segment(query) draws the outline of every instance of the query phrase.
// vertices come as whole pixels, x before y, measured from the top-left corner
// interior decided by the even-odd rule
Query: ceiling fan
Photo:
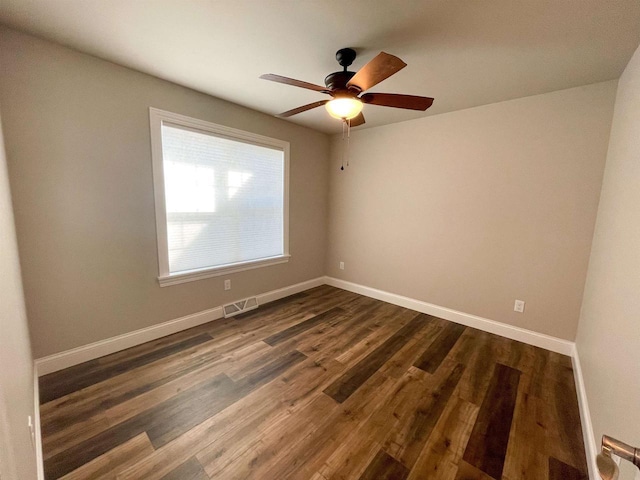
[[[350,48],[344,48],[337,51],[336,60],[343,67],[343,71],[333,72],[324,79],[325,87],[294,79],[274,74],[260,75],[262,79],[299,87],[330,95],[332,99],[319,101],[284,112],[275,116],[285,118],[324,105],[331,116],[349,122],[350,126],[356,126],[364,124],[365,120],[362,112],[363,104],[368,104],[414,110],[424,111],[432,105],[434,98],[410,95],[383,93],[362,93],[403,69],[407,64],[397,57],[384,52],[380,53],[357,72],[346,70],[356,58],[356,51]]]

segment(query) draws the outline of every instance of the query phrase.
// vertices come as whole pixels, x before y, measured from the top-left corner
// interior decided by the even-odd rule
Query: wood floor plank
[[[295,343],[295,348],[309,357],[317,358],[334,359],[347,348],[363,339],[381,327],[381,322],[377,320],[380,312],[385,304],[379,301],[365,297],[360,301],[350,302],[349,306],[342,307],[345,311],[345,315],[338,318],[328,324],[327,328],[318,328],[317,332],[305,336]],[[351,308],[358,302],[358,308]]]
[[[240,322],[238,327],[217,339],[225,348],[225,354],[264,339],[296,324],[334,308],[344,306],[358,298],[355,294],[341,295],[330,295],[326,293],[317,299],[309,298],[299,304],[287,305],[284,309],[272,311],[265,315],[256,315],[257,311],[249,312],[250,318]],[[317,303],[308,303],[313,301]]]
[[[187,419],[190,409],[220,398],[221,392],[229,392],[234,390],[234,383],[224,375],[219,375],[205,383],[183,392],[154,408],[148,410],[124,422],[114,426],[87,440],[55,455],[44,462],[44,467],[47,478],[58,478],[72,471],[134,437],[144,432],[151,426],[168,425],[164,428],[182,428],[175,420],[176,416],[182,414]]]
[[[109,428],[110,424],[107,418],[102,415],[97,415],[69,425],[69,427],[61,429],[52,434],[44,436],[42,440],[43,450],[43,456],[45,460],[71,447],[96,435]]]
[[[95,359],[98,365],[104,368],[118,364],[140,356],[178,343],[191,338],[196,337],[202,334],[207,334],[211,335],[210,331],[213,330],[211,324],[205,324],[194,327],[163,337],[141,344]],[[225,330],[231,326],[234,319],[232,318],[226,319],[222,318],[215,321],[221,330]],[[91,362],[87,362],[70,368],[86,369],[87,363]]]
[[[120,423],[132,417],[173,397],[178,392],[190,388],[222,372],[235,381],[240,377],[234,378],[227,374],[236,370],[236,363],[242,363],[245,359],[242,353],[238,351],[238,356],[226,356],[217,361],[211,362],[191,371],[187,371],[180,375],[172,376],[164,380],[171,380],[167,382],[158,382],[154,388],[145,390],[126,400],[121,399],[115,406],[110,406],[111,402],[107,403],[108,408],[104,412],[103,417],[109,422],[110,426]],[[266,344],[262,344],[266,349],[270,348]]]
[[[210,480],[210,478],[205,471],[199,462],[196,457],[192,457],[186,461],[164,476],[163,475],[162,480]]]
[[[381,449],[367,468],[364,473],[360,476],[359,480],[404,480],[408,477],[409,471],[406,467],[382,450]]]
[[[358,427],[347,433],[340,444],[323,463],[318,471],[328,480],[341,480],[358,478],[364,471],[379,451],[381,445],[390,433],[394,431],[399,421],[399,417],[396,413],[398,405],[404,402],[411,394],[416,392],[424,379],[422,375],[412,370],[393,383],[393,387],[382,401],[379,408],[373,412],[371,416],[363,420]]]
[[[323,286],[313,290],[315,292],[307,291],[303,297],[295,301],[287,301],[290,297],[277,301],[277,305],[273,306],[273,302],[262,306],[256,310],[234,317],[235,321],[231,327],[220,330],[217,326],[217,321],[212,323],[212,328],[208,331],[214,338],[218,349],[224,346],[224,350],[219,350],[226,354],[272,335],[293,325],[331,309],[348,303],[359,297],[346,291],[345,294],[335,295],[335,290]]]
[[[540,400],[526,392],[526,388],[519,388],[506,455],[503,473],[503,480],[547,480],[548,473],[547,458],[545,454],[547,440],[551,433],[547,427],[547,422],[541,409]],[[526,376],[521,374],[521,379]]]
[[[181,464],[183,461],[215,441],[222,441],[235,430],[249,428],[261,422],[263,417],[269,414],[280,405],[277,400],[265,400],[260,397],[260,401],[247,403],[241,400],[238,404],[248,408],[239,409],[235,408],[236,404],[215,416],[211,417],[173,441],[157,450],[142,461],[121,473],[119,480],[135,480],[144,478],[146,480],[158,480]]]
[[[548,463],[549,471],[548,480],[588,480],[588,474],[585,472],[577,469],[560,461],[553,457],[549,457]]]
[[[489,335],[482,331],[471,327],[467,327],[451,350],[448,357],[453,361],[470,367],[472,355],[477,352],[478,348],[483,342],[483,335]],[[444,326],[447,322],[443,322]]]
[[[224,358],[221,354],[211,348],[210,343],[204,343],[165,358],[160,364],[152,363],[132,370],[107,380],[55,400],[41,406],[42,424],[43,435],[47,436],[84,418],[95,415],[134,396],[162,385],[189,372],[196,370]]]
[[[202,456],[208,452],[213,457],[225,455],[228,450],[234,448],[234,442],[239,442],[253,434],[259,434],[261,429],[288,414],[304,408],[311,402],[321,405],[320,411],[328,404],[336,404],[333,400],[320,393],[326,380],[341,371],[342,365],[337,362],[325,365],[312,360],[305,360],[295,366],[284,376],[277,381],[267,384],[216,415],[210,418],[180,437],[157,450],[144,461],[121,474],[122,479],[130,480],[143,478],[147,480],[158,479],[178,465],[180,459],[197,452],[205,464],[209,461]]]
[[[287,451],[285,456],[281,458],[277,464],[265,472],[261,472],[262,476],[257,478],[308,478],[320,469],[325,459],[335,451],[345,437],[362,423],[367,421],[388,399],[390,393],[394,391],[396,382],[380,374],[376,374],[363,384],[361,388],[335,409],[331,414],[318,418],[318,429],[312,434]]]
[[[414,364],[416,367],[433,374],[441,364],[444,359],[449,353],[465,330],[465,326],[450,322],[445,326],[432,343],[416,361]]]
[[[393,305],[389,304],[384,304],[372,318],[373,324],[371,334],[358,341],[357,343],[346,346],[344,350],[336,355],[336,360],[346,365],[352,366],[361,360],[377,348],[396,332],[408,323],[416,316],[416,312]]]
[[[338,402],[342,403],[369,378],[415,334],[429,323],[430,317],[423,314],[418,314],[409,323],[400,329],[375,350],[348,371],[325,390],[324,392]]]
[[[214,455],[199,453],[198,457],[206,466],[206,470],[211,478],[257,479],[264,478],[261,472],[269,469],[280,461],[287,451],[313,433],[317,428],[316,419],[318,415],[328,414],[335,408],[335,404],[325,397],[320,396],[305,408],[296,411],[278,421],[274,422],[259,431],[258,435],[249,435],[232,445],[236,448],[229,448],[226,444],[224,455]],[[290,434],[294,428],[296,435]]]
[[[478,413],[479,407],[458,397],[453,396],[444,411],[410,473],[408,480],[420,480],[426,478],[430,480],[454,480],[457,473],[459,463],[462,457]]]
[[[488,475],[479,469],[469,464],[463,460],[459,461],[458,469],[456,475],[455,480],[501,480],[492,477]]]
[[[343,480],[357,478],[361,476],[380,450],[380,444],[372,438],[359,435],[365,433],[360,429],[358,437],[363,440],[347,445],[344,443],[339,446],[327,460],[318,473],[326,480]],[[392,423],[391,419],[386,419],[388,423]]]
[[[496,479],[500,479],[503,470],[517,393],[520,372],[504,365],[497,364],[486,396],[483,402],[463,457],[465,461],[481,470]]]
[[[236,401],[261,384],[271,380],[291,366],[305,358],[303,354],[294,351],[267,364],[260,370],[242,379],[236,384],[222,374],[205,383],[180,393],[170,399],[95,436],[45,461],[45,470],[52,475],[62,475],[104,453],[145,430],[155,448],[160,447]]]
[[[571,458],[567,463],[576,468],[583,473],[587,472],[586,454],[584,449],[582,429],[580,418],[575,384],[572,376],[564,381],[559,381],[553,382],[554,393],[553,397],[555,406],[556,416],[560,434],[561,443],[565,446],[565,450]],[[570,370],[558,364],[556,368],[569,376]]]
[[[306,356],[295,349],[270,361],[256,371],[252,372],[245,376],[239,379],[236,383],[239,392],[242,397],[257,387],[274,379],[294,365],[306,359]]]
[[[83,480],[87,479],[98,480],[115,480],[119,472],[141,460],[153,452],[154,450],[146,434],[142,433],[102,455],[83,465],[79,468],[62,477],[63,480]]]
[[[493,347],[492,340],[492,335],[485,332],[478,332],[473,334],[474,341],[468,347],[471,352],[453,352],[451,359],[456,359],[461,356],[469,359],[464,363],[467,367],[458,387],[456,394],[466,400],[479,406],[481,405],[487,392],[493,373],[494,366],[497,360]],[[469,333],[468,329],[465,333]]]
[[[105,478],[123,480],[219,479],[357,480],[361,478],[396,478],[440,480],[548,480],[584,478],[586,467],[571,358],[325,285],[230,319],[222,319],[104,357],[42,379],[48,392],[69,392],[41,406],[46,478]]]
[[[303,332],[320,324],[328,322],[344,314],[346,312],[338,306],[320,314],[314,316],[302,322],[296,324],[286,329],[264,339],[265,343],[274,346],[298,335]]]
[[[277,302],[283,302],[280,306],[272,302],[262,306],[258,309],[236,317],[241,328],[246,325],[249,329],[254,330],[256,323],[261,324],[265,322],[272,324],[277,324],[278,328],[274,331],[280,331],[294,324],[327,311],[335,307],[340,307],[358,299],[358,295],[348,292],[336,296],[334,289],[323,286],[313,292],[309,291],[305,292],[304,298],[294,302],[287,301],[288,297]]]
[[[258,387],[276,378],[294,365],[307,358],[302,354],[294,350],[278,357],[267,363],[259,370],[244,377],[230,387],[226,386],[218,386],[215,390],[214,397],[194,400],[194,395],[190,396],[188,402],[182,402],[178,408],[165,409],[161,412],[151,412],[151,416],[162,416],[164,421],[155,423],[146,429],[148,435],[155,448],[159,448],[199,424],[206,419],[226,408]]]
[[[148,364],[183,350],[213,340],[209,334],[202,334],[161,348],[110,366],[103,367],[99,361],[95,361],[91,368],[74,369],[70,373],[69,369],[47,375],[40,382],[40,402],[45,403],[103,381],[133,369],[139,366]]]
[[[269,436],[277,435],[286,426],[296,425],[296,435],[301,435],[297,424],[299,417],[303,423],[311,414],[311,420],[328,409],[332,410],[335,406],[335,402],[325,396],[317,394],[323,384],[343,367],[336,362],[325,366],[309,359],[293,368],[277,382],[253,394],[261,398],[278,400],[270,411],[265,411],[257,421],[240,425],[228,434],[221,434],[207,445],[202,445],[197,456],[206,469],[210,476],[215,476],[223,465],[231,464],[240,454],[257,444],[262,443],[264,448],[254,450],[261,452],[270,446]],[[256,467],[262,460],[251,458],[252,467]],[[261,453],[253,453],[254,457],[262,455]],[[235,406],[240,412],[245,409]],[[290,435],[288,441],[293,441]]]
[[[431,320],[421,333],[417,334],[383,365],[380,370],[384,374],[394,378],[399,378],[406,373],[425,349],[430,347],[436,339],[441,331],[445,322],[434,317],[430,317]]]
[[[409,470],[413,467],[427,441],[446,406],[464,371],[465,366],[458,364],[441,379],[436,384],[433,388],[426,389],[416,395],[410,412],[406,419],[402,419],[385,443],[385,449],[405,465]]]

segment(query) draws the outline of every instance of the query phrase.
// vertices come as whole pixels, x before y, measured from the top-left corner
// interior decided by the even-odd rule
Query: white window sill
[[[291,256],[288,254],[264,259],[236,263],[218,267],[190,271],[167,275],[158,277],[159,284],[162,287],[189,282],[249,270],[288,262]]]

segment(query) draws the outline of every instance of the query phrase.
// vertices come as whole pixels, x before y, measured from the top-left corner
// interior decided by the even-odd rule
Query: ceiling
[[[382,50],[402,58],[409,66],[373,88],[372,92],[401,93],[435,97],[434,106],[425,113],[366,105],[364,111],[367,121],[365,128],[618,78],[640,42],[640,0],[629,0],[287,0],[1,0],[0,22],[76,49],[271,115],[325,98],[324,94],[258,79],[262,73],[275,73],[322,85],[326,74],[340,69],[333,54],[341,47],[354,47],[359,54],[351,69],[357,70]],[[329,133],[339,132],[342,126],[321,107],[289,118],[293,122]]]

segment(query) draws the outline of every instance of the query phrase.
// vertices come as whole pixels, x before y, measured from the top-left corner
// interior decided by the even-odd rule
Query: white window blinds
[[[220,136],[179,125],[163,122],[161,128],[167,246],[169,274],[226,266],[285,255],[285,159],[283,149]]]

